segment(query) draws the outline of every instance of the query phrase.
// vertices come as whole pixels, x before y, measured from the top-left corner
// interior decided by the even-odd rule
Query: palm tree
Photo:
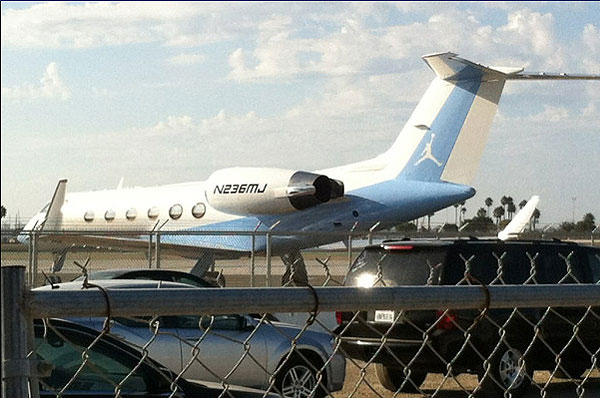
[[[506,196],[502,196],[501,201],[500,201],[504,211],[503,213],[503,217],[506,212],[506,207],[508,203],[508,197]]]
[[[487,213],[485,209],[484,208],[480,208],[477,212],[477,218],[481,218],[482,219],[487,217]]]
[[[431,229],[430,223],[431,221],[431,217],[434,216],[435,213],[431,213],[427,215],[427,228],[429,232]]]
[[[505,212],[504,207],[500,206],[499,206],[494,209],[493,214],[494,218],[496,218],[496,224],[498,225],[500,221],[500,220],[504,215]]]
[[[516,210],[516,208],[513,202],[511,200],[507,205],[507,211],[510,219],[512,220],[512,217]]]
[[[462,207],[460,211],[461,213],[461,224],[463,223],[465,218],[465,214],[467,210],[467,208],[466,207]]]
[[[521,200],[523,201],[519,202],[519,209],[522,209],[527,203],[527,201],[525,200]]]
[[[485,200],[485,204],[487,207],[487,214],[490,214],[490,208],[493,204],[493,199],[491,197],[487,197]]]

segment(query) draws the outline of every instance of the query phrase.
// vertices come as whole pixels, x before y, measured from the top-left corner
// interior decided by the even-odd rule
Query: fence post
[[[266,285],[267,287],[271,287],[272,282],[271,275],[271,236],[270,229],[266,234]]]
[[[2,266],[1,273],[2,300],[1,305],[1,327],[2,335],[1,339],[2,357],[2,397],[25,397],[29,395],[28,384],[28,378],[30,374],[30,366],[27,357],[27,320],[23,306],[23,302],[25,294],[25,266]]]
[[[33,272],[33,248],[34,250],[33,243],[33,231],[32,229],[29,233],[28,255],[28,265],[29,263],[28,270],[28,282],[32,287],[33,283],[33,276],[32,278]]]
[[[33,234],[33,240],[31,241],[33,258],[32,265],[31,285],[31,289],[36,287],[36,282],[38,270],[38,252],[39,254],[38,245],[38,233],[34,231]]]
[[[160,242],[161,240],[160,231],[157,231],[156,233],[155,252],[155,267],[156,269],[160,269],[161,268],[160,263]]]
[[[150,233],[148,235],[148,268],[151,269],[152,267],[153,256],[152,245],[153,239],[153,235],[154,234]]]
[[[351,267],[352,263],[352,247],[353,233],[359,222],[355,222],[349,232],[350,232],[348,236],[348,246],[347,244],[348,252],[348,269]]]
[[[372,235],[375,230],[381,223],[379,220],[378,222],[373,225],[369,230],[368,239],[368,245],[372,245],[373,239]]]
[[[254,282],[255,266],[255,250],[256,232],[253,232],[252,236],[251,237],[251,243],[250,274],[250,286],[254,288],[255,280]]]

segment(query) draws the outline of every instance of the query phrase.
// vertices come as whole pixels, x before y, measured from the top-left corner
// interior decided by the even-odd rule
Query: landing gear
[[[306,267],[301,253],[297,250],[282,254],[281,258],[286,267],[286,271],[282,277],[281,284],[283,286],[308,286],[308,279]]]

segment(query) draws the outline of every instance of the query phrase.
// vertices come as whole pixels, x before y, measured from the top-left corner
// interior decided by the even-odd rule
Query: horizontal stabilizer
[[[575,74],[559,73],[550,73],[540,72],[536,73],[535,72],[531,73],[519,73],[505,77],[506,80],[600,80],[600,75]]]
[[[523,72],[524,68],[508,67],[498,67],[486,66],[469,61],[459,57],[455,53],[447,52],[427,55],[423,56],[423,59],[427,64],[436,74],[440,79],[448,81],[481,80],[481,81],[498,80],[600,80],[600,75],[571,74],[563,73],[529,72]]]
[[[501,79],[505,80],[507,76],[523,71],[523,68],[490,68],[464,59],[459,57],[454,53],[448,52],[446,53],[441,53],[426,55],[422,57],[429,67],[434,71],[438,78],[449,81],[481,80],[481,81]]]

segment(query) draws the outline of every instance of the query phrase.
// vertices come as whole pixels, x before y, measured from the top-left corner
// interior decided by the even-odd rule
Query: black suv
[[[491,397],[500,396],[508,389],[513,397],[523,394],[530,386],[533,370],[550,370],[555,376],[578,378],[593,365],[593,354],[597,354],[600,347],[600,307],[585,308],[530,308],[488,310],[483,317],[480,310],[411,311],[387,310],[352,313],[337,313],[342,352],[352,358],[365,361],[373,360],[378,378],[384,387],[393,391],[407,391],[419,387],[428,373],[445,373],[451,368],[452,374],[471,373],[479,375],[482,391]],[[348,286],[363,286],[493,284],[523,284],[600,283],[600,249],[559,241],[512,241],[465,239],[464,240],[392,241],[366,247],[350,267],[343,283]],[[466,331],[471,338],[466,342]]]

